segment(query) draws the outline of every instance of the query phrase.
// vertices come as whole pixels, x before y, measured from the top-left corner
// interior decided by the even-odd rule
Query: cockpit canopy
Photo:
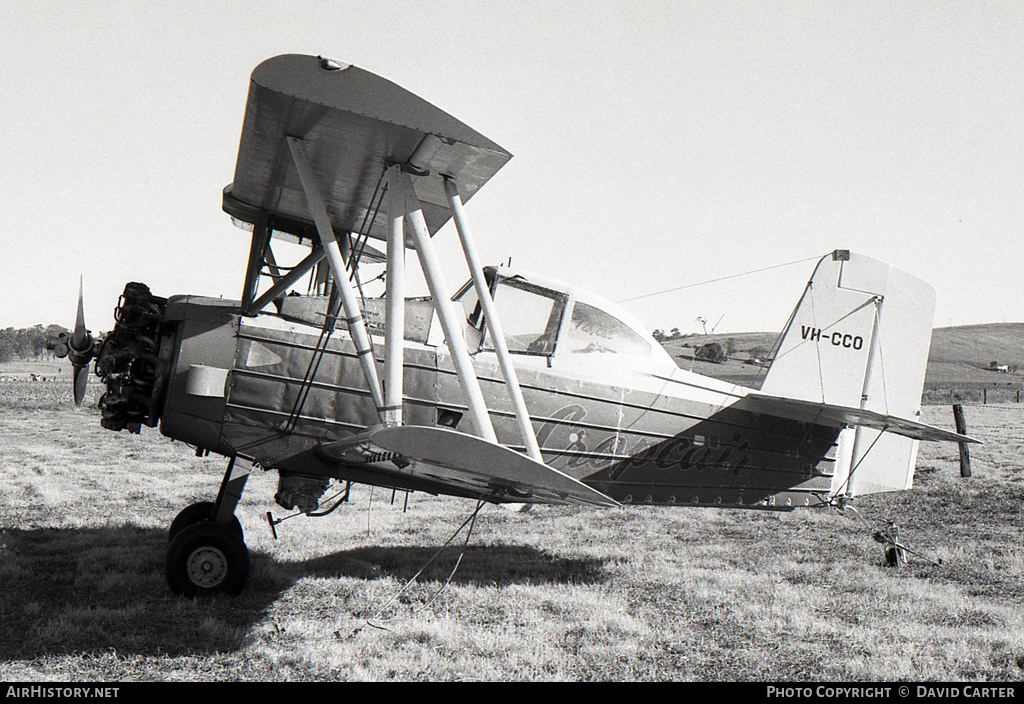
[[[638,321],[614,304],[585,290],[572,288],[561,282],[505,268],[488,267],[483,271],[500,318],[509,350],[527,364],[531,358],[544,361],[544,367],[578,367],[597,362],[605,372],[610,364],[619,369],[658,367],[676,368],[672,358]],[[495,351],[475,288],[471,281],[462,286],[453,299],[465,314],[465,338],[471,353]],[[427,298],[406,299],[405,339],[421,344],[438,345],[443,343],[439,326],[432,324],[433,306]],[[281,317],[319,326],[323,324],[328,299],[322,296],[286,296],[278,301]],[[370,298],[359,301],[370,333],[383,336],[385,308],[383,298]]]
[[[561,364],[570,364],[617,354],[636,363],[650,361],[674,366],[668,354],[636,320],[610,302],[588,292],[571,288],[558,282],[511,270],[487,267],[485,275],[501,321],[510,353],[546,357]],[[460,289],[454,299],[465,311],[467,324],[466,337],[472,351],[494,349],[474,285],[470,281]]]

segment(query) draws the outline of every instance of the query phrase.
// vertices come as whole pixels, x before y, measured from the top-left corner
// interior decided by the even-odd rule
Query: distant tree
[[[15,358],[15,352],[13,328],[7,328],[0,332],[0,363],[5,363],[10,361]]]
[[[10,327],[0,331],[0,363],[7,362],[17,359],[39,359],[46,350],[46,342],[48,337],[55,336],[61,332],[66,332],[66,329],[60,326],[52,325],[44,329],[41,324],[30,328],[15,329]]]

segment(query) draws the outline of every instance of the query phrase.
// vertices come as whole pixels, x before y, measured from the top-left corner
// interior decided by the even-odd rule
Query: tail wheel
[[[249,573],[249,557],[248,550],[241,536],[232,527],[210,522],[197,522],[182,528],[170,542],[166,557],[165,573],[168,584],[173,592],[194,598],[222,594],[237,595],[244,587]]]
[[[902,547],[894,546],[890,546],[884,550],[886,566],[893,567],[901,567],[906,561],[906,557],[905,552]]]
[[[211,501],[205,501],[192,504],[181,510],[172,522],[168,531],[168,542],[172,541],[183,528],[198,523],[212,521],[215,509],[215,503]],[[244,538],[243,530],[237,516],[233,516],[231,527],[239,536]]]

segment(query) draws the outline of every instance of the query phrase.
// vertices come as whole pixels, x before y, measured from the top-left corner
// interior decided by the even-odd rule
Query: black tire
[[[180,511],[171,524],[168,530],[168,542],[172,541],[183,528],[197,523],[211,521],[216,503],[209,501],[204,501],[193,504]],[[232,528],[244,539],[244,533],[237,516],[233,516]]]
[[[905,563],[906,559],[903,549],[891,546],[885,549],[885,564],[889,567],[900,567]]]
[[[239,593],[244,587],[248,578],[249,566],[249,552],[241,536],[229,526],[211,522],[199,522],[182,528],[170,543],[166,554],[165,575],[172,592],[193,598],[223,594],[234,595]]]

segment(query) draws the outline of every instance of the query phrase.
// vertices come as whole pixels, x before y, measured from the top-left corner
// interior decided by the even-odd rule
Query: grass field
[[[875,524],[895,519],[912,548],[944,564],[913,557],[901,568],[884,567],[881,548],[853,514],[830,511],[781,513],[647,508],[612,510],[537,507],[527,514],[485,507],[454,577],[444,586],[460,555],[461,534],[410,587],[402,589],[475,508],[471,502],[413,494],[408,498],[359,487],[348,504],[328,518],[286,520],[275,541],[263,515],[286,513],[273,504],[276,474],[254,475],[238,511],[253,558],[250,584],[240,597],[195,602],[171,595],[162,577],[167,525],[190,502],[214,497],[224,465],[145,428],[140,436],[102,430],[96,408],[72,409],[65,383],[21,381],[0,383],[0,681],[265,680],[652,680],[747,681],[964,680],[1019,681],[1024,673],[1024,407],[968,406],[969,431],[987,444],[972,448],[973,478],[960,478],[956,445],[923,445],[914,491],[859,499],[858,511]],[[949,406],[927,407],[924,421],[951,428]]]

